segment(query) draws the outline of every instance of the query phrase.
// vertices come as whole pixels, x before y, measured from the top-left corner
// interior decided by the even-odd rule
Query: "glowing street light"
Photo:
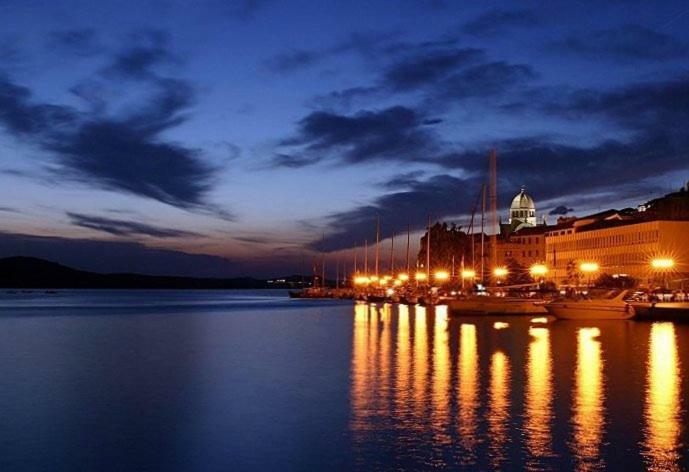
[[[368,277],[362,276],[357,276],[359,277],[355,277],[354,282],[357,285],[367,285],[370,281]]]
[[[599,267],[598,263],[594,262],[582,262],[579,267],[582,273],[588,274],[588,285],[590,288],[591,284],[591,278],[592,274],[599,271]]]
[[[402,285],[402,281],[398,279],[396,280],[394,280],[393,283],[394,286],[398,287]]]
[[[398,280],[404,282],[408,281],[409,279],[409,275],[405,273],[400,273],[398,276]]]
[[[475,278],[476,274],[474,270],[468,269],[461,271],[461,277],[464,279],[470,279]]]
[[[541,264],[535,264],[531,266],[530,270],[530,274],[535,277],[537,276],[541,277],[545,276],[548,272],[548,268],[545,265]]]
[[[658,270],[666,270],[670,269],[674,267],[675,263],[673,259],[665,258],[652,259],[651,264],[652,268]]]
[[[599,271],[599,267],[598,263],[592,262],[584,262],[580,264],[580,270],[585,273],[590,273],[588,274]]]
[[[437,271],[436,273],[435,271],[434,277],[436,281],[447,281],[449,278],[450,277],[448,272],[446,271]]]
[[[669,258],[656,258],[651,261],[651,267],[655,270],[662,273],[663,279],[663,288],[667,288],[667,273],[674,267],[675,263],[673,259]]]
[[[427,280],[427,274],[424,272],[417,272],[415,275],[415,280],[418,282]]]
[[[499,278],[501,278],[507,276],[508,272],[508,271],[506,268],[502,267],[498,267],[494,269],[494,275]]]

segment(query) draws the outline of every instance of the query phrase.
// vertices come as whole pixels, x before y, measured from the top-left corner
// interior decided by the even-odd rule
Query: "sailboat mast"
[[[391,241],[390,260],[390,275],[394,276],[394,231],[391,236]]]
[[[497,238],[499,230],[497,218],[497,161],[496,152],[493,148],[490,153],[489,163],[490,177],[490,200],[491,222],[491,251],[490,264],[491,272],[497,265]]]
[[[323,232],[321,248],[322,255],[322,259],[321,272],[322,272],[321,277],[321,288],[325,288],[325,260],[324,239],[324,234]]]
[[[375,276],[379,278],[379,254],[380,232],[380,218],[379,216],[377,217],[376,234],[375,259]]]
[[[484,271],[484,263],[485,265],[484,257],[485,249],[484,251],[485,239],[485,222],[484,224],[486,205],[486,186],[487,185],[483,184],[482,189],[482,196],[481,219],[481,265],[480,263],[481,271],[481,280],[483,283]]]
[[[407,240],[406,253],[406,270],[407,274],[409,274],[410,266],[410,224],[408,224]]]
[[[365,245],[364,264],[364,272],[366,277],[368,277],[368,244],[366,238],[365,240]]]
[[[339,289],[340,275],[340,265],[339,256],[336,260],[336,289]]]
[[[430,216],[428,217],[427,236],[426,261],[427,271],[427,283],[430,283],[430,250],[431,244],[430,246],[431,232],[431,220]]]

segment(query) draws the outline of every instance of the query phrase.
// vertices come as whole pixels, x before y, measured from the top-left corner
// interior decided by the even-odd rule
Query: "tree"
[[[624,276],[613,277],[612,275],[606,273],[602,273],[594,282],[594,287],[599,288],[606,288],[629,289],[635,288],[638,284],[638,280],[632,277]]]
[[[431,227],[430,250],[431,261],[430,265],[432,269],[442,268],[445,269],[450,269],[454,258],[455,267],[459,270],[462,261],[462,257],[464,257],[465,266],[469,265],[471,250],[471,243],[467,234],[462,230],[461,226],[449,225],[445,222],[437,222]],[[426,263],[426,258],[428,231],[422,237],[420,243],[420,247],[417,259],[419,266],[425,267]]]
[[[514,258],[509,258],[506,260],[506,264],[508,272],[507,281],[506,280],[507,285],[517,285],[535,283],[529,272],[527,268],[518,263]]]

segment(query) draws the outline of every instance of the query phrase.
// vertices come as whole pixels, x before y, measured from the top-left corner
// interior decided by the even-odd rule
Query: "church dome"
[[[510,209],[510,223],[513,228],[517,228],[527,226],[537,226],[535,202],[526,192],[524,188],[522,188],[519,194],[516,195],[513,200]]]
[[[535,204],[532,198],[526,193],[524,188],[522,188],[519,194],[516,195],[513,200],[511,206],[511,210],[535,210]]]

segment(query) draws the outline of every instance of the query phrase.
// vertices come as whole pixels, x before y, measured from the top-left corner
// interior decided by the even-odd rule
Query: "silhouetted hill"
[[[265,281],[252,278],[233,278],[229,279],[201,278],[166,276],[153,276],[137,274],[120,273],[116,274],[102,274],[78,270],[56,263],[41,259],[29,257],[12,257],[0,259],[0,287],[7,288],[100,288],[143,289],[228,289],[251,288],[281,288],[279,284],[273,283],[269,284]]]

